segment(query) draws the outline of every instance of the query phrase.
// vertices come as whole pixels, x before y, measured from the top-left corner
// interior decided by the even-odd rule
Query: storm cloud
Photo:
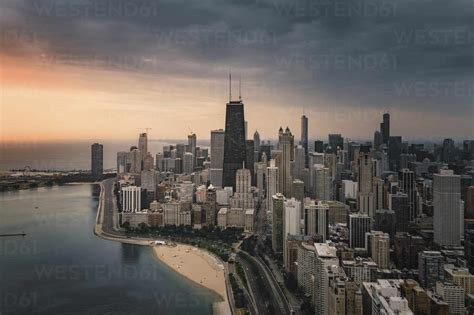
[[[204,77],[224,80],[230,68],[243,76],[244,85],[252,89],[252,93],[270,95],[275,98],[275,106],[286,106],[293,103],[303,104],[310,107],[315,98],[328,100],[328,104],[316,104],[321,107],[337,104],[381,110],[385,109],[435,113],[469,119],[473,119],[473,49],[474,45],[473,4],[471,0],[444,1],[440,0],[286,0],[199,0],[194,1],[174,0],[102,0],[44,1],[38,0],[18,1],[1,1],[0,25],[3,31],[0,46],[3,54],[46,60],[51,62],[147,73],[198,79]]]

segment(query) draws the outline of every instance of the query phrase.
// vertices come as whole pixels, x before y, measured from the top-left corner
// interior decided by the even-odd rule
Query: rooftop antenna
[[[231,71],[229,71],[229,103],[230,103],[232,99],[231,94]]]
[[[239,74],[239,101],[242,101],[241,90],[241,77]]]

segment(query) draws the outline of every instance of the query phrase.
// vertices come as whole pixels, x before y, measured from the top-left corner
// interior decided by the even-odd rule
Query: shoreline
[[[173,271],[192,282],[209,290],[216,294],[220,299],[212,304],[213,314],[231,314],[225,281],[224,266],[222,261],[207,251],[197,247],[188,244],[176,243],[176,246],[162,245],[151,246],[155,257],[158,261],[164,264]]]
[[[221,315],[232,314],[230,305],[227,296],[227,291],[224,262],[214,255],[203,249],[186,244],[174,242],[177,246],[161,245],[154,245],[150,244],[156,239],[143,238],[139,239],[135,238],[126,238],[106,232],[102,223],[104,220],[104,187],[102,182],[100,182],[100,191],[98,208],[94,230],[94,234],[103,239],[123,243],[150,247],[156,260],[160,263],[162,263],[179,275],[213,292],[219,297],[218,301],[212,303],[212,313],[215,315]],[[200,278],[199,274],[203,271],[209,273],[206,275],[216,275],[214,279],[209,278],[207,282],[205,278]],[[173,259],[178,258],[185,258],[180,262],[182,265],[173,264]],[[162,257],[158,256],[161,252]],[[210,281],[211,279],[216,281]]]

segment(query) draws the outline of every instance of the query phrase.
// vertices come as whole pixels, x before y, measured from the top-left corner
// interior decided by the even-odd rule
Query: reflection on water
[[[125,263],[130,263],[137,262],[139,261],[141,248],[139,246],[128,244],[121,243],[121,252],[122,262]]]
[[[212,314],[211,303],[217,299],[216,295],[181,277],[173,272],[167,267],[157,262],[150,248],[126,244],[100,239],[93,234],[98,198],[92,196],[93,185],[67,185],[58,187],[40,188],[33,190],[0,193],[0,234],[25,231],[27,237],[16,237],[0,238],[0,314],[157,314]]]

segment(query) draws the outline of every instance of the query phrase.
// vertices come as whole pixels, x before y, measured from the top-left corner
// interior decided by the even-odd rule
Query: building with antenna
[[[239,101],[233,101],[232,98],[231,74],[229,74],[229,101],[226,105],[226,118],[225,125],[224,148],[223,175],[223,179],[222,183],[224,187],[232,187],[235,189],[236,184],[235,181],[237,171],[246,160],[246,147],[245,130],[244,105],[239,94]]]

